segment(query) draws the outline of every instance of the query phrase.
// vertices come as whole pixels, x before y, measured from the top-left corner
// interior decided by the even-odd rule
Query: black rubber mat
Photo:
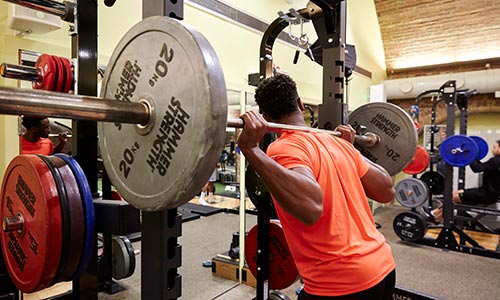
[[[200,214],[194,213],[189,210],[188,210],[181,207],[179,208],[178,209],[178,214],[179,212],[182,216],[182,223],[201,218],[200,217]]]
[[[223,212],[223,209],[214,207],[201,205],[192,203],[187,203],[181,206],[180,205],[180,209],[186,210],[196,214],[198,214],[202,216],[208,216],[222,212]]]

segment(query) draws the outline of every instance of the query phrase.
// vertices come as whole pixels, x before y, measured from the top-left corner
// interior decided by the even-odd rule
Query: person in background
[[[199,198],[199,203],[203,205],[209,205],[209,203],[218,203],[219,201],[215,199],[214,193],[215,195],[215,186],[214,184],[217,180],[217,168],[215,168],[210,177],[208,181],[202,189],[202,191]],[[205,198],[208,193],[208,203]]]
[[[300,292],[298,300],[325,299],[391,300],[395,284],[395,263],[391,250],[384,237],[376,228],[366,196],[383,204],[393,200],[395,193],[391,176],[380,166],[363,157],[353,145],[355,131],[351,126],[341,125],[335,129],[342,133],[342,139],[326,133],[304,132],[297,131],[285,132],[267,148],[267,155],[259,146],[259,142],[268,130],[267,122],[306,126],[303,115],[304,106],[298,94],[295,82],[287,75],[279,74],[263,81],[256,90],[255,98],[262,115],[254,111],[250,111],[242,116],[245,126],[238,140],[239,148],[250,164],[260,175],[271,195],[295,263],[304,281],[304,289]]]
[[[26,129],[25,133],[21,137],[21,154],[35,154],[50,155],[61,152],[68,139],[67,138],[67,132],[60,132],[58,138],[59,142],[54,148],[53,142],[48,138],[50,131],[50,120],[46,117],[28,117],[24,116],[22,120],[22,124]]]
[[[500,140],[497,140],[492,147],[492,155],[494,156],[484,163],[478,160],[473,161],[469,166],[474,173],[483,172],[483,182],[481,187],[462,190],[453,191],[452,200],[456,203],[462,203],[468,205],[474,205],[483,204],[487,205],[492,204],[500,200]],[[426,215],[427,218],[434,218],[433,222],[438,223],[442,222],[442,208],[437,208],[431,211],[431,216]]]

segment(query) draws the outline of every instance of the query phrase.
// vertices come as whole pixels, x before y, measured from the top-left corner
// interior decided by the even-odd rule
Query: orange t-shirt
[[[21,154],[33,154],[52,155],[54,152],[54,146],[52,141],[48,138],[41,138],[36,142],[35,143],[27,141],[24,137],[25,136],[21,136]]]
[[[284,134],[268,147],[267,153],[274,160],[286,168],[303,167],[310,169],[322,189],[323,195],[323,214],[313,226],[306,225],[284,211],[274,199],[275,206],[296,265],[303,279],[305,291],[311,294],[322,296],[339,296],[363,291],[376,285],[396,267],[390,248],[384,237],[376,228],[360,178],[364,176],[370,167],[351,143],[325,133],[314,133],[294,132]]]

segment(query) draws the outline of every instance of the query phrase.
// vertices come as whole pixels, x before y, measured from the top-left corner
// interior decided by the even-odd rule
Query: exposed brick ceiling
[[[500,58],[500,0],[374,0],[379,21],[384,48],[388,74],[393,70],[426,66],[495,58]]]

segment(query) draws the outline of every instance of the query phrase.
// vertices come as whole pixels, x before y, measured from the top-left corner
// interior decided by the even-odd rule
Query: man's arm
[[[58,136],[58,140],[59,140],[58,144],[54,147],[54,153],[58,153],[62,152],[62,151],[64,147],[67,142],[68,138],[67,137],[67,132],[60,132]]]
[[[381,203],[387,203],[393,200],[395,196],[395,192],[392,179],[385,169],[366,158],[364,159],[370,166],[367,172],[361,179],[362,184],[364,188],[366,194],[369,198]]]
[[[366,194],[369,198],[381,203],[388,203],[394,199],[395,193],[393,182],[391,177],[384,168],[364,157],[362,158],[369,164],[369,168],[366,174],[361,179],[362,184]],[[349,125],[340,125],[335,129],[342,133],[341,137],[352,144],[355,138],[355,130]]]
[[[471,170],[476,173],[480,172],[489,171],[494,171],[499,169],[500,167],[500,157],[491,157],[487,162],[483,163],[478,160],[473,161],[470,165]]]
[[[240,136],[238,142],[240,148],[245,157],[260,176],[271,194],[283,209],[288,213],[299,220],[308,225],[312,225],[320,218],[323,209],[322,202],[322,190],[309,169],[300,167],[289,169],[285,168],[270,158],[260,149],[258,144],[260,140],[267,131],[267,122],[257,113],[252,111],[242,116],[245,123],[245,127]]]

